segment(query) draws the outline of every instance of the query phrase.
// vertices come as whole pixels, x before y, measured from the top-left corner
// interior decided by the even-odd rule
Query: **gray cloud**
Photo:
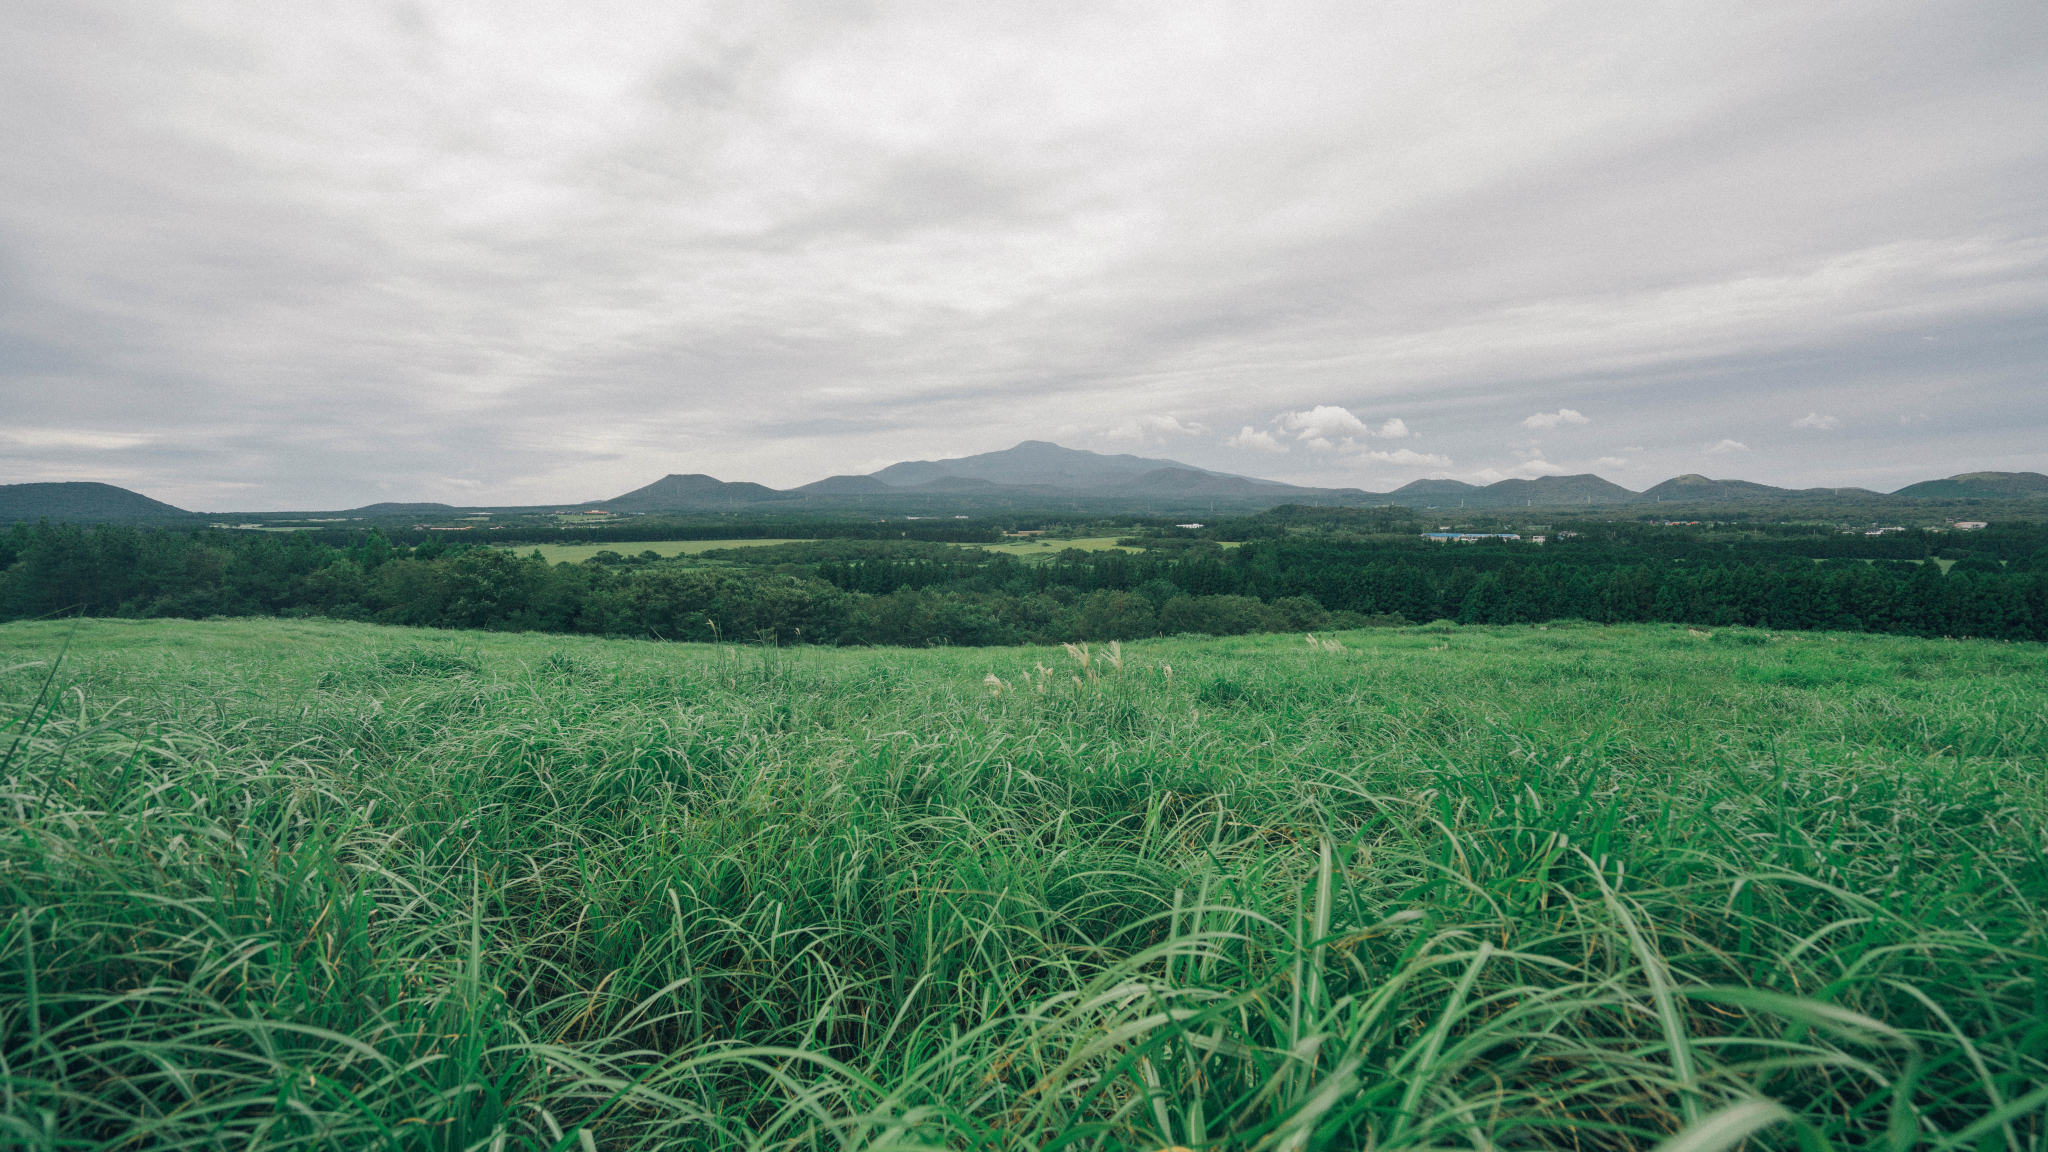
[[[2048,233],[2039,4],[1600,5],[1521,11],[1496,6],[811,4],[309,5],[269,10],[185,0],[145,6],[25,0],[0,15],[0,92],[11,141],[0,157],[0,481],[103,478],[198,508],[328,507],[390,497],[546,502],[612,494],[673,470],[790,484],[900,459],[983,451],[1031,436],[1114,450],[1149,442],[1195,464],[1306,482],[1386,487],[1428,472],[1478,477],[1598,470],[1635,487],[1711,465],[1767,482],[1888,486],[1968,468],[2048,468]],[[1272,416],[1334,410],[1422,437],[1320,453]],[[1734,462],[1701,446],[1746,443]]]

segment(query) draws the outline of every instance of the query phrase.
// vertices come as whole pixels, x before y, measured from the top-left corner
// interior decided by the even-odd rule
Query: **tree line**
[[[655,515],[636,516],[592,523],[546,524],[520,523],[459,529],[380,525],[376,528],[392,542],[412,546],[436,539],[477,546],[724,540],[824,537],[875,540],[902,540],[965,543],[993,543],[1002,540],[1003,526],[986,520],[961,521],[913,517],[873,519],[798,517],[747,517],[695,518]],[[309,530],[314,539],[336,547],[360,534],[358,529],[325,528]]]
[[[1229,549],[1207,540],[1137,553],[1062,551],[1042,563],[912,540],[834,541],[736,549],[686,561],[605,554],[582,564],[549,564],[538,555],[429,540],[409,548],[372,530],[335,545],[332,534],[191,532],[17,524],[0,542],[0,619],[76,614],[138,617],[315,616],[414,626],[567,632],[696,641],[769,639],[779,643],[986,645],[1330,628],[1442,619],[1488,625],[1570,619],[1615,623],[1652,621],[2048,641],[2048,548],[2012,561],[1969,555],[1945,572],[1936,561],[1816,559],[1712,544],[1651,554],[1610,541],[1560,542],[1548,546],[1438,545],[1391,537],[1352,541],[1260,539]]]

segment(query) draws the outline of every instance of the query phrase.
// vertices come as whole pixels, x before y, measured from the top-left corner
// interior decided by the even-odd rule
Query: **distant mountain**
[[[1332,489],[1303,487],[1279,482],[1185,468],[1161,468],[1125,480],[1106,484],[1100,490],[1103,494],[1153,498],[1200,497],[1235,500],[1282,499],[1305,496],[1344,498],[1361,498],[1373,495],[1356,488]]]
[[[1655,501],[1726,504],[1765,500],[1882,500],[1884,495],[1868,489],[1852,487],[1823,487],[1791,489],[1738,480],[1715,480],[1699,474],[1687,474],[1663,482],[1645,491],[1642,498]]]
[[[1641,501],[1642,495],[1591,474],[1570,476],[1548,476],[1531,479],[1507,479],[1483,486],[1447,479],[1416,480],[1395,490],[1388,497],[1398,502],[1442,508],[1545,505],[1600,505]]]
[[[1251,492],[1270,483],[1241,477],[1219,475],[1191,468],[1169,467],[1156,469],[1114,482],[1112,490],[1137,494],[1207,495],[1237,495]]]
[[[1143,458],[1126,454],[1110,455],[1066,448],[1044,441],[1024,441],[1009,449],[948,460],[900,462],[871,474],[873,478],[901,488],[947,477],[968,477],[1006,486],[1040,486],[1069,489],[1093,489],[1116,482],[1134,479],[1163,468],[1213,475],[1228,475],[1169,460]]]
[[[1486,491],[1504,503],[1543,504],[1551,505],[1628,503],[1642,500],[1644,496],[1592,474],[1580,474],[1568,476],[1545,476],[1532,479],[1508,479],[1486,486]]]
[[[836,475],[787,490],[791,492],[818,495],[865,495],[896,491],[895,486],[872,476],[862,475]]]
[[[931,493],[987,492],[1002,487],[993,481],[973,476],[942,476],[891,490],[897,491]]]
[[[1978,472],[1961,474],[1949,479],[2000,493],[2009,497],[2029,497],[2048,493],[2048,475],[2030,472]]]
[[[1973,498],[2006,499],[2048,495],[2048,475],[2030,472],[1975,472],[1914,484],[1898,490],[1893,495],[1923,498]]]
[[[1793,490],[1738,480],[1715,480],[1699,474],[1686,474],[1667,480],[1644,491],[1642,497],[1652,500],[1681,500],[1726,502],[1792,496]]]
[[[1045,507],[1049,501],[1064,506],[1084,499],[1097,508],[1105,502],[1128,502],[1132,507],[1153,509],[1256,505],[1298,500],[1350,503],[1371,496],[1357,488],[1313,488],[1213,471],[1174,461],[1070,449],[1043,441],[1025,441],[1010,449],[949,460],[898,462],[867,476],[837,475],[782,491],[751,483],[728,483],[703,474],[671,475],[645,487],[597,504],[614,511],[643,512],[728,508],[776,502],[786,509],[805,506],[931,509],[941,502],[957,511]]]
[[[719,507],[785,499],[787,495],[754,482],[724,482],[703,474],[671,474],[658,481],[604,502],[607,509],[614,511],[661,511]]]
[[[1476,496],[1485,490],[1480,486],[1450,479],[1421,479],[1402,486],[1388,495],[1399,497],[1427,497],[1436,496],[1456,498]]]
[[[198,515],[120,487],[98,482],[47,482],[0,485],[0,524],[49,518],[54,521],[93,522],[188,518]]]
[[[1448,479],[1419,479],[1383,495],[1354,488],[1314,488],[1205,469],[1171,460],[1071,449],[1043,441],[1024,441],[1009,449],[948,460],[900,462],[866,476],[836,475],[782,492],[757,483],[727,482],[704,474],[674,474],[614,498],[569,506],[627,512],[757,510],[772,504],[785,511],[871,509],[885,514],[1065,509],[1100,512],[1237,512],[1289,504],[1330,508],[1388,503],[1433,510],[1533,507],[1565,509],[1662,502],[1699,506],[1754,502],[1844,502],[1866,504],[1908,499],[2048,500],[2048,475],[2034,472],[1972,472],[1906,486],[1888,495],[1857,488],[1790,489],[1687,473],[1638,493],[1593,474],[1503,480],[1484,486]],[[202,516],[104,482],[0,484],[0,525],[42,519],[88,523],[193,521]],[[360,517],[440,516],[485,508],[428,502],[383,502],[348,510]]]
[[[440,503],[422,502],[382,502],[347,511],[370,515],[432,515],[456,510],[455,506]]]

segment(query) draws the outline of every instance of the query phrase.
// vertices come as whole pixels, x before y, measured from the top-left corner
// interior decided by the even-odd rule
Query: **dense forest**
[[[1445,619],[1480,625],[1574,619],[1605,623],[1649,621],[2048,641],[2048,531],[2027,523],[1971,535],[1904,532],[1884,535],[1659,533],[1624,524],[1535,543],[1434,544],[1407,535],[1258,533],[1234,547],[1192,536],[1144,538],[1144,552],[1062,550],[1036,562],[918,539],[845,539],[731,549],[672,559],[603,553],[581,564],[549,564],[539,555],[429,540],[410,548],[376,533],[243,533],[17,524],[0,542],[0,619],[97,614],[105,617],[320,616],[404,625],[789,643],[979,645],[1311,629]]]

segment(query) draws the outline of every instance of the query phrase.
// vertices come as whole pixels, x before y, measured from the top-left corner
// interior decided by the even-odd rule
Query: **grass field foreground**
[[[1685,1131],[1686,1148],[2041,1149],[2048,1092],[2047,654],[2036,646],[1661,627],[1437,627],[1061,649],[783,650],[402,629],[311,621],[97,621],[0,625],[0,893],[0,1125],[23,1148],[1038,1149],[1639,1148]]]

